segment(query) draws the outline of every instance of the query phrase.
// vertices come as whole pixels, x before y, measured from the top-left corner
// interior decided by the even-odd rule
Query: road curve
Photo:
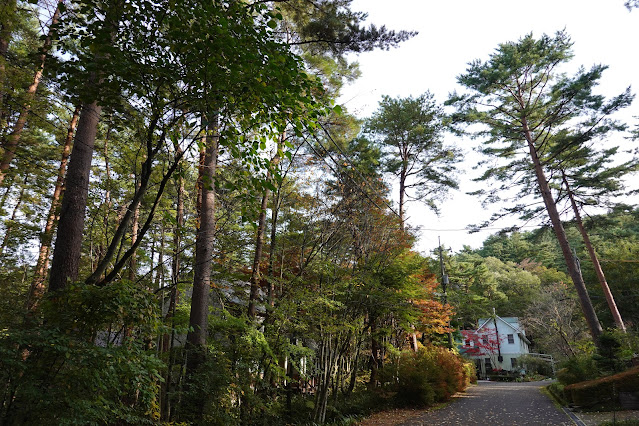
[[[481,425],[485,426],[552,425],[574,425],[570,418],[545,395],[540,390],[547,382],[514,383],[508,382],[494,382],[482,381],[476,386],[472,386],[465,392],[455,397],[451,403],[442,409],[429,411],[401,424],[405,426],[434,425]]]

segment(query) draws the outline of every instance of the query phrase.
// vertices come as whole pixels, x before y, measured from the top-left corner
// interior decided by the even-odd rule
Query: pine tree
[[[558,72],[558,67],[571,59],[571,40],[565,32],[559,32],[553,37],[545,35],[538,39],[529,34],[517,42],[501,44],[488,61],[477,60],[471,63],[466,73],[458,76],[458,82],[469,91],[465,94],[453,94],[448,102],[458,107],[452,121],[482,125],[481,129],[474,131],[475,136],[485,138],[480,150],[492,160],[503,160],[497,166],[489,167],[479,179],[502,182],[501,186],[491,191],[478,191],[494,202],[510,188],[519,186],[521,199],[532,193],[540,196],[559,243],[570,275],[576,288],[593,340],[597,343],[601,328],[576,261],[573,256],[560,216],[556,198],[552,192],[552,180],[548,176],[558,172],[553,166],[553,157],[559,153],[583,144],[594,137],[600,137],[615,127],[609,116],[630,103],[632,97],[628,91],[607,102],[592,92],[606,67],[597,65],[588,70],[580,69],[572,78]],[[507,208],[507,212],[532,216],[540,210],[527,210],[523,204]]]

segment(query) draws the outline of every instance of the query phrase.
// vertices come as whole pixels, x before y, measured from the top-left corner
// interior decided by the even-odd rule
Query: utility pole
[[[449,283],[449,278],[445,271],[445,267],[444,267],[442,250],[441,241],[440,237],[438,235],[439,249],[439,256],[441,275],[441,283],[443,292],[442,301],[444,305],[447,303],[447,287]],[[453,348],[452,334],[449,330],[448,335],[448,344],[449,350]],[[448,326],[450,327],[450,320]]]

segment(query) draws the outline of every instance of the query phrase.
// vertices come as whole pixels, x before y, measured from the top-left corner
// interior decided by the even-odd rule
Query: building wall
[[[519,370],[518,366],[513,367],[513,360],[529,352],[528,344],[516,330],[518,330],[525,336],[524,331],[520,326],[516,318],[510,317],[503,320],[500,317],[496,318],[497,330],[495,334],[495,321],[486,319],[480,320],[480,324],[481,328],[475,331],[475,338],[478,343],[472,342],[473,344],[469,346],[463,342],[462,351],[466,351],[469,356],[480,361],[479,364],[481,375],[485,375],[488,368],[515,371]],[[492,344],[484,345],[482,336],[487,336],[487,340]],[[499,336],[499,352],[496,344],[497,336]],[[502,362],[498,361],[498,353],[501,352]]]

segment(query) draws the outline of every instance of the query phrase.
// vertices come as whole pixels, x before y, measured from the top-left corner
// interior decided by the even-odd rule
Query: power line
[[[339,168],[339,162],[335,160],[331,154],[326,147],[324,147],[315,134],[307,128],[319,146],[323,149],[325,153],[334,163]],[[357,185],[353,185],[372,205],[378,209],[383,212],[385,210],[377,204],[370,196],[367,192],[363,190]],[[307,138],[304,138],[304,141],[316,155],[324,161],[333,173],[337,174],[337,170],[333,167],[326,161],[309,142]],[[354,183],[356,183],[355,179],[347,173],[343,173]],[[389,206],[390,211],[394,214],[401,219],[401,217],[393,210]],[[384,199],[383,202],[388,206]],[[364,178],[364,183],[366,182]]]
[[[353,165],[353,162],[337,143],[335,141],[330,134],[330,132],[326,129],[324,125],[320,123],[320,126],[328,138],[332,143],[336,147],[343,157],[354,171],[358,174],[364,184],[364,185],[368,185],[368,181],[364,177]],[[382,201],[390,211],[394,214],[402,221],[402,218],[388,203],[384,198]]]

